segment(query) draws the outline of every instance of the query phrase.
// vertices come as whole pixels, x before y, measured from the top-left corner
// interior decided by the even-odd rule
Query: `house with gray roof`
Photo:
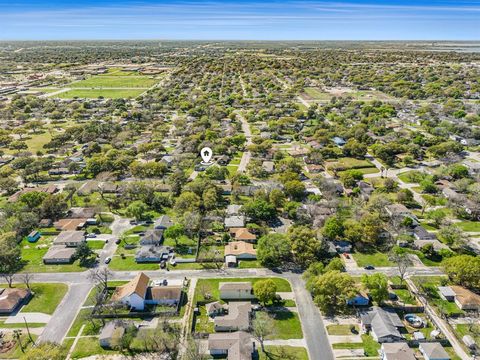
[[[365,331],[370,331],[374,340],[380,343],[405,341],[405,340],[398,330],[404,328],[404,324],[395,311],[392,309],[377,307],[373,307],[373,308],[361,314],[361,322],[362,326]]]
[[[224,331],[246,331],[250,328],[250,324],[251,304],[249,301],[230,301],[228,305],[228,314],[223,316],[216,316],[214,320],[215,331],[219,332]]]
[[[446,351],[440,343],[421,343],[419,344],[419,348],[420,352],[424,355],[425,360],[450,360],[450,357]]]
[[[224,224],[225,228],[241,228],[245,227],[245,217],[240,215],[233,215],[235,216],[230,216],[225,218]]]

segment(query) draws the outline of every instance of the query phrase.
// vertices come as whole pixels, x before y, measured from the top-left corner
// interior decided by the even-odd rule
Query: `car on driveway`
[[[372,265],[368,265],[363,268],[366,270],[373,270],[376,268]]]
[[[111,257],[107,257],[104,262],[106,263],[104,264],[109,264],[111,261],[112,260]]]

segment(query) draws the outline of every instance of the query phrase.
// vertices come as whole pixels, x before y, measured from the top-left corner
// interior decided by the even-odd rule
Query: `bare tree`
[[[111,271],[106,267],[97,267],[99,268],[95,268],[91,269],[88,275],[89,279],[93,281],[96,285],[100,285],[104,290],[106,290],[108,286],[108,281],[109,279],[112,275]]]
[[[265,353],[264,340],[269,336],[273,334],[274,325],[273,320],[267,313],[263,312],[257,312],[254,319],[252,323],[252,335],[255,339],[259,341],[263,353]]]
[[[395,263],[400,276],[401,282],[402,283],[403,283],[408,267],[412,266],[412,261],[409,256],[409,254],[399,249],[397,249],[392,251],[390,255],[390,260]]]
[[[203,353],[200,344],[200,342],[192,337],[189,337],[186,342],[186,346],[184,355],[183,359],[186,360],[206,360],[207,356]]]
[[[30,273],[26,273],[21,275],[21,278],[25,285],[28,289],[31,289],[30,285],[33,280],[34,276],[34,275]]]

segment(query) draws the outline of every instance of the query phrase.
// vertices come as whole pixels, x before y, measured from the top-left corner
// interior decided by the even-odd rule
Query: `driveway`
[[[20,312],[16,314],[17,315],[7,317],[5,321],[5,324],[12,324],[21,323],[23,324],[25,320],[29,323],[47,323],[51,320],[51,316],[47,314],[43,313]]]

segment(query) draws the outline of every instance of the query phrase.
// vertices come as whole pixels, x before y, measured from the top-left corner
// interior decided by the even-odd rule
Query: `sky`
[[[52,1],[41,0],[11,1],[0,0],[0,40],[88,40],[92,39],[130,40],[141,39],[176,40],[480,40],[480,0],[393,1],[349,0],[326,1],[304,0],[235,0],[220,1],[216,0],[196,1],[192,0],[138,1],[125,0],[109,1],[102,0]]]

